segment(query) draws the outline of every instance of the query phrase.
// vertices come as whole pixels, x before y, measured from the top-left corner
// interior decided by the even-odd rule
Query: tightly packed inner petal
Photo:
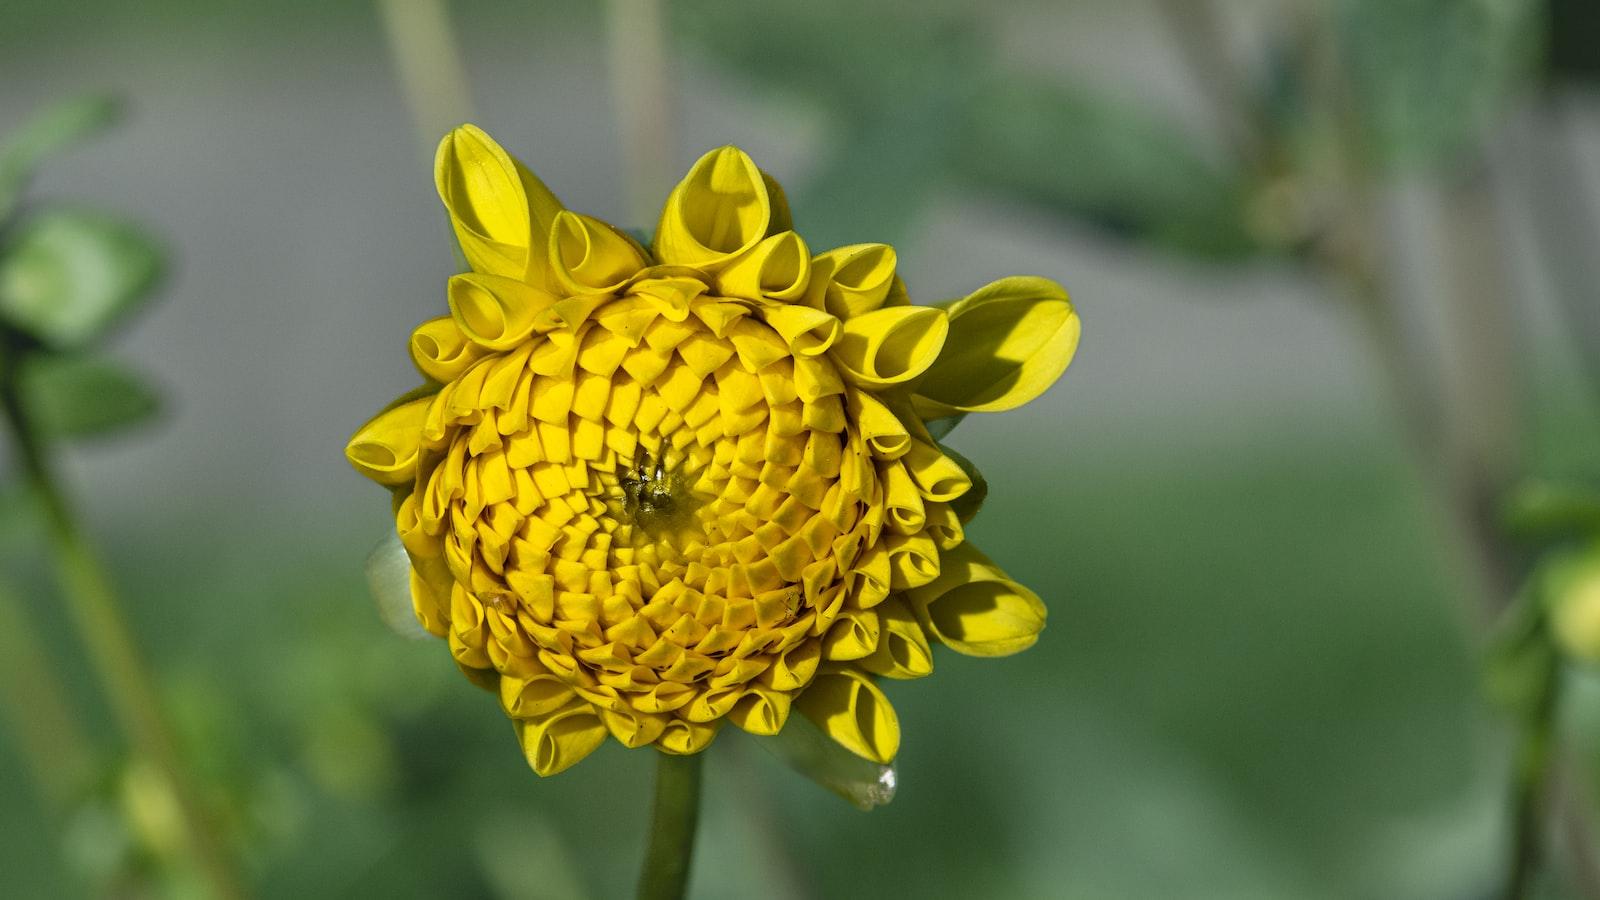
[[[678,321],[642,281],[639,290],[594,306],[573,326],[552,330],[479,360],[434,397],[422,428],[431,463],[417,473],[409,546],[439,553],[449,571],[451,637],[459,662],[533,684],[560,713],[569,698],[591,703],[618,740],[634,745],[660,740],[671,719],[710,724],[741,708],[748,726],[766,733],[781,727],[789,703],[772,695],[804,688],[824,655],[823,640],[838,622],[828,658],[862,658],[877,650],[876,618],[869,638],[859,636],[861,613],[883,600],[892,579],[883,531],[919,532],[925,520],[919,489],[900,460],[876,460],[849,408],[882,409],[878,402],[855,397],[830,358],[799,356],[755,307],[699,295]],[[699,750],[714,732],[708,728],[675,735],[684,751]],[[507,710],[529,714],[529,698],[518,692]]]

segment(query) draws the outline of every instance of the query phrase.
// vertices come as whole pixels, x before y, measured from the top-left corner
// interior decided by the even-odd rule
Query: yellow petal
[[[940,572],[940,557],[938,548],[931,536],[925,533],[911,535],[889,534],[883,541],[888,553],[892,590],[900,590],[925,585],[935,580]]]
[[[917,388],[917,409],[927,417],[964,412],[992,412],[1012,409],[1034,399],[1056,381],[1069,365],[1079,342],[1081,323],[1065,291],[1051,280],[1035,277],[1009,277],[993,283],[949,307],[949,336],[944,349]]]
[[[840,320],[828,313],[808,306],[785,305],[766,309],[762,313],[763,320],[784,339],[792,352],[800,356],[816,356],[828,350],[837,340],[843,331]]]
[[[797,709],[838,743],[857,755],[874,762],[888,764],[897,753],[900,735],[896,713],[879,688],[864,674],[847,667],[820,672],[811,685],[795,702]]]
[[[548,253],[553,272],[559,284],[572,294],[609,293],[619,289],[647,263],[644,252],[632,239],[612,226],[597,219],[568,211],[562,211],[557,215],[551,232]]]
[[[544,250],[553,219],[562,207],[549,189],[483,131],[470,123],[454,130],[440,143],[435,163],[436,188],[447,209],[464,254],[474,271],[544,283],[546,268]]]
[[[519,739],[529,765],[541,776],[557,774],[573,765],[594,751],[606,740],[607,729],[594,708],[587,702],[579,700],[545,716],[515,720]]]
[[[927,520],[923,499],[914,480],[903,463],[895,461],[879,467],[880,479],[884,492],[884,504],[887,522],[893,531],[900,534],[914,534],[922,531]]]
[[[944,454],[935,446],[913,438],[903,461],[923,498],[935,502],[948,502],[964,495],[972,488],[972,479],[959,464]]]
[[[841,614],[829,630],[823,641],[823,658],[833,661],[844,661],[860,659],[873,653],[878,647],[882,630],[875,610],[850,610]]]
[[[793,222],[786,194],[780,183],[765,170],[761,174],[767,193],[771,212],[767,234],[772,235],[793,230]]]
[[[866,391],[853,389],[846,393],[852,416],[864,442],[874,457],[883,460],[898,459],[910,449],[911,438],[907,428],[892,410]]]
[[[939,577],[926,585],[907,591],[907,598],[930,635],[963,654],[975,656],[1001,656],[1016,653],[1034,644],[1045,624],[1047,611],[1039,596],[1014,581],[969,542],[942,553]]]
[[[642,713],[630,709],[623,708],[615,710],[602,709],[599,715],[611,734],[626,747],[634,749],[650,744],[660,736],[668,721],[665,716]]]
[[[891,246],[880,244],[858,244],[833,249],[818,255],[813,261],[811,284],[807,297],[807,304],[826,310],[842,320],[883,308],[896,280],[897,255]]]
[[[723,296],[757,300],[762,298],[780,301],[793,301],[803,296],[809,284],[811,268],[809,251],[802,239],[794,231],[784,231],[763,240],[748,253],[738,258],[717,276],[717,290]]]
[[[505,350],[519,345],[533,333],[538,314],[556,302],[555,296],[518,280],[501,276],[476,273],[454,275],[448,282],[447,293],[453,320],[462,334],[472,342],[489,350]]]
[[[923,628],[910,608],[898,597],[889,597],[875,609],[882,629],[882,636],[874,653],[860,661],[859,665],[866,670],[881,676],[898,679],[920,678],[933,672],[932,652]]]
[[[728,720],[748,733],[762,735],[774,735],[779,733],[787,719],[794,696],[788,692],[759,687],[753,687],[743,696],[727,715]]]
[[[550,715],[568,706],[576,699],[576,695],[570,686],[554,675],[547,672],[525,678],[506,675],[502,676],[499,687],[502,706],[508,716],[515,718],[537,718]]]
[[[937,308],[906,306],[874,310],[845,320],[840,338],[831,351],[833,358],[853,381],[869,388],[881,388],[907,382],[923,374],[939,355],[945,342],[949,325],[944,311]]]
[[[661,751],[677,755],[686,755],[699,752],[709,746],[716,735],[719,722],[705,723],[692,723],[680,718],[669,719],[662,733],[654,743]]]
[[[359,473],[379,483],[394,487],[414,481],[422,439],[422,427],[433,398],[429,396],[413,400],[386,410],[364,424],[351,439],[346,449],[347,458]]]
[[[414,330],[410,340],[409,347],[414,364],[423,375],[437,382],[446,383],[454,379],[484,355],[484,349],[471,341],[461,331],[450,315],[427,321]]]
[[[714,270],[753,248],[768,235],[773,212],[765,178],[747,154],[735,147],[727,146],[705,154],[668,197],[655,237],[655,255],[661,262]]]
[[[413,609],[419,623],[430,633],[442,638],[448,633],[447,616],[447,592],[441,592],[431,580],[414,567],[410,576],[410,584]]]

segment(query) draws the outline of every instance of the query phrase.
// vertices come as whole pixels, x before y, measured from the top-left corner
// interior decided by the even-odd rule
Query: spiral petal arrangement
[[[414,611],[473,681],[497,693],[532,767],[543,776],[568,768],[610,738],[679,755],[703,750],[726,722],[755,734],[776,734],[797,710],[856,755],[886,763],[898,752],[899,724],[878,680],[930,675],[936,642],[970,655],[999,656],[1030,647],[1045,624],[1045,605],[965,541],[970,473],[929,435],[928,419],[1013,408],[1040,394],[1064,371],[1078,343],[1079,321],[1064,291],[1044,278],[1005,278],[946,308],[911,305],[891,248],[868,243],[814,255],[794,230],[778,183],[734,146],[708,152],[669,195],[650,248],[604,222],[564,209],[547,187],[480,129],[464,125],[441,143],[435,177],[471,270],[448,282],[449,316],[422,323],[411,337],[411,356],[426,382],[360,428],[346,450],[357,471],[393,490],[397,530],[411,561]]]

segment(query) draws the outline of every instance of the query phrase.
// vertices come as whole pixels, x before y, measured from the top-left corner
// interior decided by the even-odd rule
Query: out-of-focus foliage
[[[40,165],[51,156],[104,129],[116,120],[121,108],[114,98],[102,95],[90,95],[51,108],[27,123],[0,143],[0,221],[6,219],[15,207],[26,184]]]
[[[835,0],[782,9],[717,0],[693,0],[679,5],[681,29],[713,61],[782,95],[815,97],[835,119],[834,156],[798,195],[814,232],[840,242],[901,237],[934,191],[950,187],[996,192],[1173,252],[1221,260],[1292,249],[1301,235],[1269,219],[1284,193],[1276,172],[1252,172],[1249,160],[1215,161],[1218,154],[1161,109],[1136,105],[1059,78],[1049,80],[999,59],[988,18],[970,4],[860,4]],[[1425,164],[1457,153],[1489,123],[1533,66],[1539,10],[1534,0],[1340,0],[1302,16],[1301,28],[1331,26],[1352,96],[1349,102],[1379,167]],[[1217,91],[1237,90],[1242,109],[1263,111],[1251,124],[1282,133],[1258,135],[1263,144],[1317,157],[1321,151],[1304,147],[1306,109],[1329,99],[1302,95],[1317,88],[1304,72],[1313,43],[1290,27],[1272,65],[1258,79]],[[884,34],[894,34],[893,53],[877,41]],[[1340,140],[1324,129],[1312,136],[1319,141]]]
[[[28,416],[46,439],[72,439],[117,431],[152,417],[160,406],[155,390],[123,366],[93,354],[87,347],[104,338],[152,297],[164,264],[161,249],[138,225],[99,212],[48,207],[38,211],[20,209],[21,193],[41,164],[60,151],[103,130],[114,121],[121,106],[112,98],[94,95],[49,107],[21,127],[0,149],[0,225],[14,216],[20,221],[0,231],[0,352],[8,355],[0,364],[13,373]]]
[[[992,190],[1096,222],[1119,233],[1182,252],[1211,257],[1236,257],[1260,249],[1246,226],[1248,193],[1242,176],[1202,157],[1190,136],[1152,112],[1115,103],[1081,90],[1037,81],[1022,73],[993,78],[979,95],[963,125],[957,173],[975,188]]]
[[[1401,165],[1423,164],[1460,151],[1487,126],[1519,82],[1524,84],[1535,69],[1542,8],[1538,0],[1340,0],[1337,17],[1340,45],[1354,88],[1352,112],[1363,119],[1373,151],[1382,162]]]
[[[1553,78],[1592,81],[1600,77],[1600,53],[1596,52],[1595,36],[1600,33],[1600,5],[1587,0],[1550,0],[1545,32],[1548,44],[1548,72]]]
[[[161,255],[152,241],[136,226],[98,213],[55,210],[27,218],[13,239],[0,248],[0,319],[54,348],[79,347],[101,336],[148,298],[160,273]]]
[[[22,389],[35,425],[49,438],[68,439],[107,435],[147,421],[160,410],[160,397],[140,376],[112,360],[72,355],[44,355],[26,362],[22,374]]]

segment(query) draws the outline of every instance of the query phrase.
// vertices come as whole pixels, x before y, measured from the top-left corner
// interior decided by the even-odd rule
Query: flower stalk
[[[56,571],[71,619],[87,649],[91,665],[115,715],[137,754],[149,761],[160,774],[172,796],[190,851],[215,898],[241,898],[246,895],[178,755],[174,738],[162,712],[155,684],[142,658],[107,574],[76,524],[69,505],[50,468],[43,439],[29,417],[19,383],[18,352],[8,346],[0,356],[0,413],[10,434],[24,480],[37,499],[48,526]]]
[[[702,773],[702,754],[678,755],[658,752],[655,796],[649,844],[641,873],[637,896],[642,900],[677,900],[685,895],[692,859],[699,814]]]

